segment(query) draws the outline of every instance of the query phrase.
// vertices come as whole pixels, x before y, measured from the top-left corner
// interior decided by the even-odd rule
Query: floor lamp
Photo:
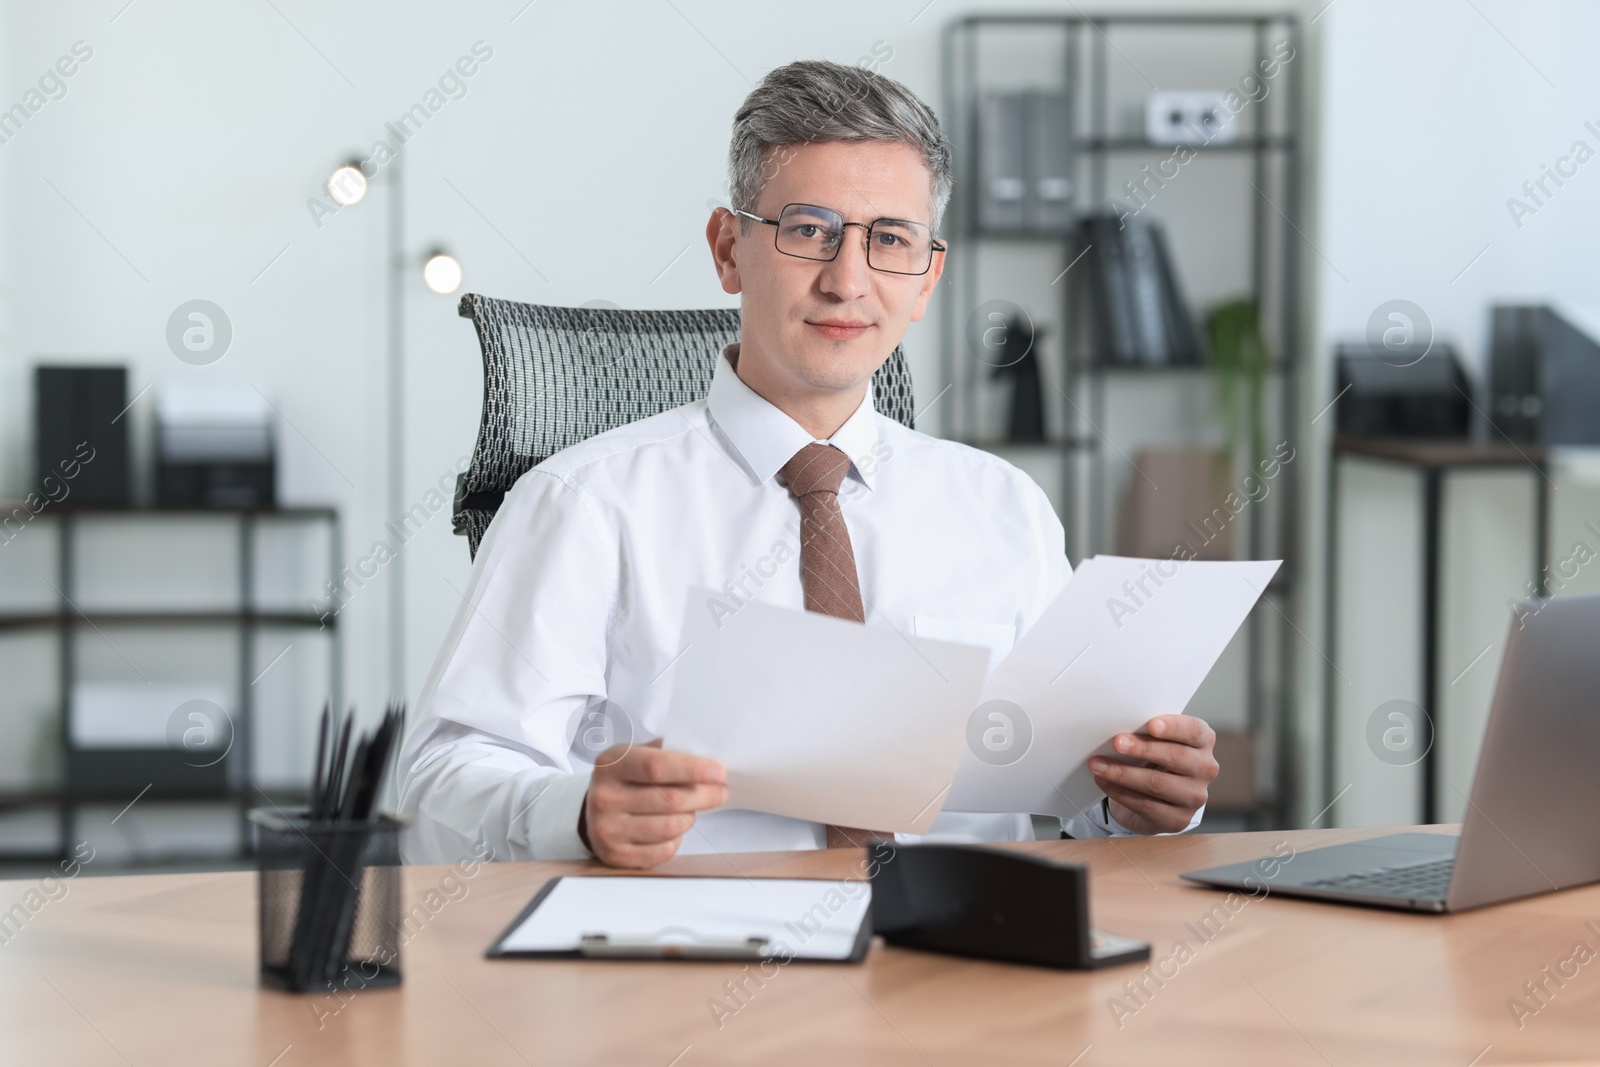
[[[382,164],[353,160],[337,166],[326,183],[329,196],[341,209],[363,202],[369,188],[368,170],[384,169],[388,186],[385,305],[386,337],[387,468],[386,509],[393,523],[404,515],[405,379],[404,315],[407,273],[420,262],[424,284],[433,292],[445,296],[459,290],[463,275],[459,260],[436,246],[420,257],[410,256],[405,247],[403,157],[397,154]],[[390,694],[392,699],[405,700],[405,588],[403,559],[390,566],[387,653]]]

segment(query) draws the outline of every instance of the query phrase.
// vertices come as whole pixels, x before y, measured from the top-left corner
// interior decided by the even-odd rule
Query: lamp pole
[[[387,480],[386,507],[391,523],[400,524],[403,512],[405,442],[404,427],[404,289],[406,270],[403,219],[402,155],[398,152],[388,165],[389,188],[387,230],[388,271],[386,293],[387,331]],[[405,592],[403,546],[398,544],[389,577],[388,661],[390,698],[404,702],[406,695],[405,646]]]

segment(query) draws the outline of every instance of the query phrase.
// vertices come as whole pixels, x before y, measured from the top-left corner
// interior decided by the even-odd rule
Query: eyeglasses
[[[778,219],[769,219],[741,210],[732,210],[735,215],[776,227],[775,246],[780,253],[816,261],[832,261],[837,257],[846,227],[855,226],[866,230],[867,263],[869,267],[884,272],[907,275],[923,275],[930,269],[933,252],[947,250],[945,243],[933,239],[929,226],[913,221],[883,218],[870,223],[848,222],[835,210],[808,204],[789,204],[783,208]]]

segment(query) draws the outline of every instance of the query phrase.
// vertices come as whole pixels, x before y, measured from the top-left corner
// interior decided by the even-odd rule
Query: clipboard
[[[655,876],[563,876],[550,879],[486,951],[485,958],[627,959],[632,960],[763,960],[852,963],[863,961],[872,938],[870,883],[863,881],[671,877]]]

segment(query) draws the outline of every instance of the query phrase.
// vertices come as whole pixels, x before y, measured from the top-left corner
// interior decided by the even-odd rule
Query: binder
[[[1029,93],[1026,104],[1029,139],[1029,178],[1028,229],[1040,233],[1069,234],[1076,223],[1073,199],[1073,124],[1072,99],[1066,92],[1040,92]]]
[[[756,960],[831,962],[861,962],[871,941],[870,886],[864,881],[623,876],[568,876],[550,879],[486,952],[486,958],[538,958]]]
[[[1025,172],[1024,146],[1025,136],[1025,97],[1020,93],[992,93],[984,96],[980,102],[978,220],[979,230],[987,232],[1019,231],[1024,228],[1028,185]]]
[[[127,370],[125,366],[42,365],[35,367],[35,454],[37,463],[32,489],[44,497],[53,497],[48,486],[60,486],[65,471],[76,470],[69,493],[70,506],[127,507],[132,503],[128,421],[120,418],[127,406]]]
[[[979,103],[978,157],[979,179],[977,220],[980,231],[990,233],[1068,234],[1076,223],[1073,207],[1073,117],[1071,96],[1065,92],[1033,91],[984,94]]]
[[[1098,361],[1104,364],[1127,366],[1197,365],[1201,360],[1201,344],[1181,293],[1162,230],[1157,223],[1137,216],[1093,215],[1080,221],[1080,243],[1088,252]]]

